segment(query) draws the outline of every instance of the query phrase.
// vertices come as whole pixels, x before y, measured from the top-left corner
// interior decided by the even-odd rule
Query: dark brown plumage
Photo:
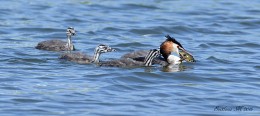
[[[66,35],[67,33],[67,40],[69,41],[65,42],[60,40],[48,40],[40,42],[39,42],[35,48],[38,49],[42,50],[55,51],[74,51],[75,49],[74,45],[72,43],[71,36],[75,35],[75,31],[74,28],[70,27],[67,30]]]

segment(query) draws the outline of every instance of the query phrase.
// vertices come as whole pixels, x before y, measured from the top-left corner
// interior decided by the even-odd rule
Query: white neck
[[[71,39],[71,35],[67,35],[68,43],[67,41],[67,46],[68,50],[73,50],[73,47]]]
[[[94,63],[99,63],[99,58],[101,53],[100,53],[98,49],[96,49],[94,53],[94,55],[92,61]]]
[[[182,62],[180,61],[181,59],[177,56],[173,55],[169,55],[168,59],[167,60],[170,66],[171,65],[178,65]]]
[[[178,54],[179,54],[179,48],[177,47],[178,45],[174,43],[173,46],[173,50],[172,51]]]

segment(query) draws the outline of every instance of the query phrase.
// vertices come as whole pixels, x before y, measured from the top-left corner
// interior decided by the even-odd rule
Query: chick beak
[[[116,50],[117,49],[111,48],[107,50],[109,51],[107,52],[115,52]]]
[[[111,51],[111,52],[115,52],[117,50],[112,48]]]
[[[76,31],[74,31],[73,30],[72,35],[76,35]]]

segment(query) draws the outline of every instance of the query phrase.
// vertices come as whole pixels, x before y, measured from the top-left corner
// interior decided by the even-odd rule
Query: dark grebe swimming
[[[71,36],[75,35],[75,31],[73,27],[69,27],[68,29],[67,27],[67,33],[66,31],[67,37],[67,42],[66,42],[59,40],[48,40],[37,43],[39,44],[34,48],[42,50],[55,51],[71,51],[75,50],[74,44],[73,46],[71,39]]]
[[[142,62],[140,59],[140,61],[130,58],[122,58],[115,60],[109,61],[105,61],[98,63],[100,67],[101,66],[117,67],[134,67],[147,66],[151,66],[154,58],[158,57],[160,54],[159,50],[155,49],[153,49],[148,52]]]
[[[101,44],[99,45],[95,48],[94,55],[95,56],[90,56],[80,52],[70,53],[66,53],[62,54],[59,58],[61,59],[65,59],[66,60],[75,62],[83,64],[95,63],[99,63],[99,58],[102,53],[112,52],[116,50],[106,45],[102,44]]]

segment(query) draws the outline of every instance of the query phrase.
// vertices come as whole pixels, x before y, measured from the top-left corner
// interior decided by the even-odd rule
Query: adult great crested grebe
[[[55,51],[71,51],[75,50],[75,48],[73,44],[72,43],[71,37],[76,33],[73,27],[69,27],[68,29],[67,27],[67,33],[66,31],[67,37],[67,42],[66,42],[59,40],[48,40],[37,43],[39,44],[34,48],[42,50]]]
[[[70,53],[70,52],[62,54],[59,58],[62,59],[75,62],[83,64],[98,63],[99,63],[99,58],[102,53],[112,52],[116,50],[106,45],[102,44],[101,44],[96,47],[94,52],[94,56],[90,56],[80,52]]]
[[[184,60],[188,62],[195,62],[195,60],[191,54],[185,50],[181,44],[175,39],[172,37],[168,35],[164,36],[167,38],[160,46],[160,52],[162,55],[165,61],[170,65],[177,65],[179,64]],[[178,53],[176,54],[180,56],[180,57],[173,55],[171,55],[171,51],[172,52]]]
[[[147,66],[151,66],[154,58],[158,57],[160,55],[160,51],[156,49],[153,49],[149,51],[143,60],[144,61],[140,61],[130,58],[121,58],[116,60],[106,61],[104,61],[97,64],[100,66],[116,67],[134,67]]]

